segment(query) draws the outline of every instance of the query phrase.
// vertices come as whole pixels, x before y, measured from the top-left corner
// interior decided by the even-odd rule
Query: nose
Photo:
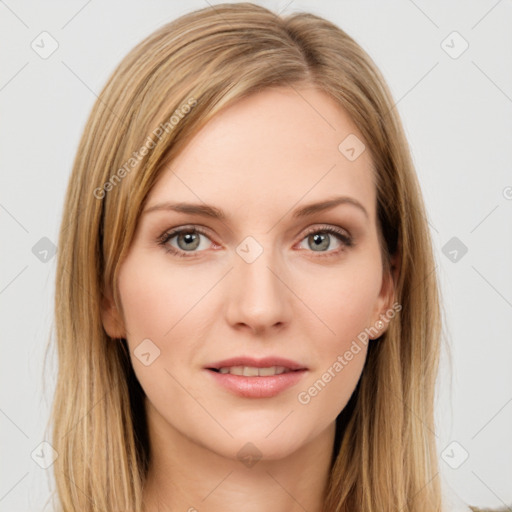
[[[259,335],[281,329],[290,322],[293,294],[287,285],[287,274],[282,264],[273,256],[271,249],[266,249],[256,260],[249,263],[237,255],[227,285],[227,305],[226,314],[229,324],[237,329],[244,329]]]

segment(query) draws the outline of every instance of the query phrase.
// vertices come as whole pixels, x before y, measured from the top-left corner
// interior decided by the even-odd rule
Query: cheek
[[[124,262],[119,274],[119,291],[122,303],[127,334],[127,338],[133,369],[147,396],[158,404],[160,410],[172,410],[187,411],[188,415],[200,415],[200,411],[193,408],[189,412],[190,400],[180,391],[180,385],[171,377],[178,374],[176,370],[186,366],[195,347],[193,338],[190,334],[190,322],[194,315],[194,306],[211,286],[206,283],[200,288],[190,278],[190,273],[182,272],[178,269],[170,275],[168,265],[164,266],[155,258],[146,258],[140,250],[131,254]],[[145,362],[143,354],[149,354]],[[167,401],[174,396],[172,403]]]
[[[311,375],[307,382],[298,390],[296,398],[297,407],[299,412],[306,415],[305,417],[314,419],[315,425],[315,431],[320,431],[336,419],[341,412],[346,406],[356,387],[364,367],[368,346],[355,343],[354,345],[349,345],[346,350],[336,352],[326,359],[324,365]]]
[[[345,290],[336,294],[336,300],[326,302],[323,306],[323,319],[330,329],[321,329],[326,333],[316,338],[314,359],[316,363],[311,374],[298,391],[296,398],[299,408],[314,418],[324,418],[318,424],[319,429],[327,423],[334,420],[345,407],[354,391],[360,378],[365,364],[369,340],[364,330],[369,325],[368,320],[371,313],[370,303],[374,296],[371,288],[364,290],[360,287],[354,288],[347,286]]]
[[[119,277],[119,289],[122,302],[127,331],[133,342],[139,339],[150,338],[157,340],[164,340],[171,336],[174,328],[194,306],[206,292],[208,283],[200,283],[194,281],[193,276],[190,272],[183,272],[178,269],[170,274],[168,265],[163,265],[154,258],[145,258],[143,254],[136,254],[124,261]]]
[[[309,307],[318,316],[309,320],[310,338],[317,340],[314,345],[316,366],[310,377],[297,395],[297,400],[300,405],[305,407],[312,416],[319,415],[326,418],[335,418],[346,405],[356,386],[364,366],[367,352],[368,336],[364,329],[370,327],[381,286],[382,275],[379,262],[362,258],[355,264],[340,267],[339,271],[310,276],[310,284],[315,282],[303,296]],[[316,329],[316,336],[312,335]]]
[[[132,342],[146,338],[154,339],[159,338],[171,327],[171,312],[174,311],[173,297],[171,293],[165,294],[165,289],[151,270],[143,270],[131,271],[131,266],[127,265],[120,276],[119,285],[127,331]]]
[[[309,309],[317,315],[316,322],[322,328],[319,318],[326,327],[317,333],[323,332],[322,337],[325,341],[324,347],[329,347],[333,349],[342,349],[344,345],[355,337],[371,324],[379,296],[382,282],[382,275],[380,267],[376,264],[362,261],[328,272],[317,272],[315,276],[309,273],[308,280],[309,286],[304,282],[301,287],[304,291],[302,296]]]
[[[124,262],[119,274],[119,290],[122,303],[127,334],[127,338],[133,368],[141,384],[149,396],[169,395],[172,389],[179,391],[168,371],[177,376],[195,363],[194,356],[201,348],[201,341],[206,334],[208,319],[212,317],[210,308],[211,298],[207,293],[213,288],[218,277],[212,272],[194,272],[176,268],[171,271],[165,258],[157,258],[144,255],[143,251],[135,251]],[[150,352],[150,365],[146,366],[138,354]]]

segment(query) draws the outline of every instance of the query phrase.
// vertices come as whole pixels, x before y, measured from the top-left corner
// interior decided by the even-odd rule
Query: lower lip
[[[215,380],[219,384],[235,394],[242,397],[249,398],[269,398],[275,396],[298,383],[302,378],[306,374],[307,370],[301,370],[270,376],[263,376],[251,377],[228,374],[224,374],[210,370],[206,370]]]

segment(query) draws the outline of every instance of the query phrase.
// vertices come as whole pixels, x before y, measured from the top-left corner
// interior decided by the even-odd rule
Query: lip
[[[308,370],[305,366],[297,362],[279,357],[268,357],[261,359],[256,359],[248,357],[235,357],[207,365],[204,369],[213,381],[236,395],[246,398],[270,398],[297,384],[304,376]],[[213,369],[232,366],[249,366],[259,368],[273,366],[282,366],[290,370],[288,373],[270,376],[254,376],[252,377],[218,373]]]
[[[219,369],[223,367],[242,366],[247,366],[260,368],[274,366],[282,366],[293,371],[309,369],[304,365],[292,360],[279,357],[274,357],[272,356],[259,359],[243,356],[238,356],[213,363],[206,366],[205,369]]]

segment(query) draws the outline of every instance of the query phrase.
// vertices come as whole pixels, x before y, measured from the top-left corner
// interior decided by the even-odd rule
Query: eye
[[[200,251],[195,251],[201,246],[202,238],[206,238],[211,241],[204,230],[195,227],[183,227],[164,233],[158,240],[159,245],[163,246],[167,252],[174,254],[180,257],[189,257]],[[176,246],[172,242],[175,239]],[[208,244],[206,244],[206,248],[208,248]],[[191,253],[190,255],[185,253]]]
[[[303,239],[307,244],[309,248],[312,248],[312,252],[326,253],[321,256],[330,256],[338,254],[347,247],[351,247],[353,245],[353,241],[349,234],[346,231],[336,227],[330,226],[324,226],[320,227],[315,227],[311,229],[306,233],[306,237]],[[332,247],[332,237],[335,237],[339,245],[338,249],[331,251],[326,251]]]
[[[167,252],[180,257],[193,257],[199,252],[208,248],[208,242],[203,242],[202,237],[212,243],[206,231],[196,226],[184,226],[164,233],[157,239],[157,243],[163,247]],[[306,234],[301,243],[305,241],[313,252],[319,253],[319,257],[328,257],[336,255],[343,251],[345,248],[353,246],[353,240],[346,230],[332,226],[322,226],[309,229]],[[332,239],[334,237],[338,243],[338,248],[334,250],[328,251],[333,246]],[[203,250],[196,250],[200,248],[201,246]]]

